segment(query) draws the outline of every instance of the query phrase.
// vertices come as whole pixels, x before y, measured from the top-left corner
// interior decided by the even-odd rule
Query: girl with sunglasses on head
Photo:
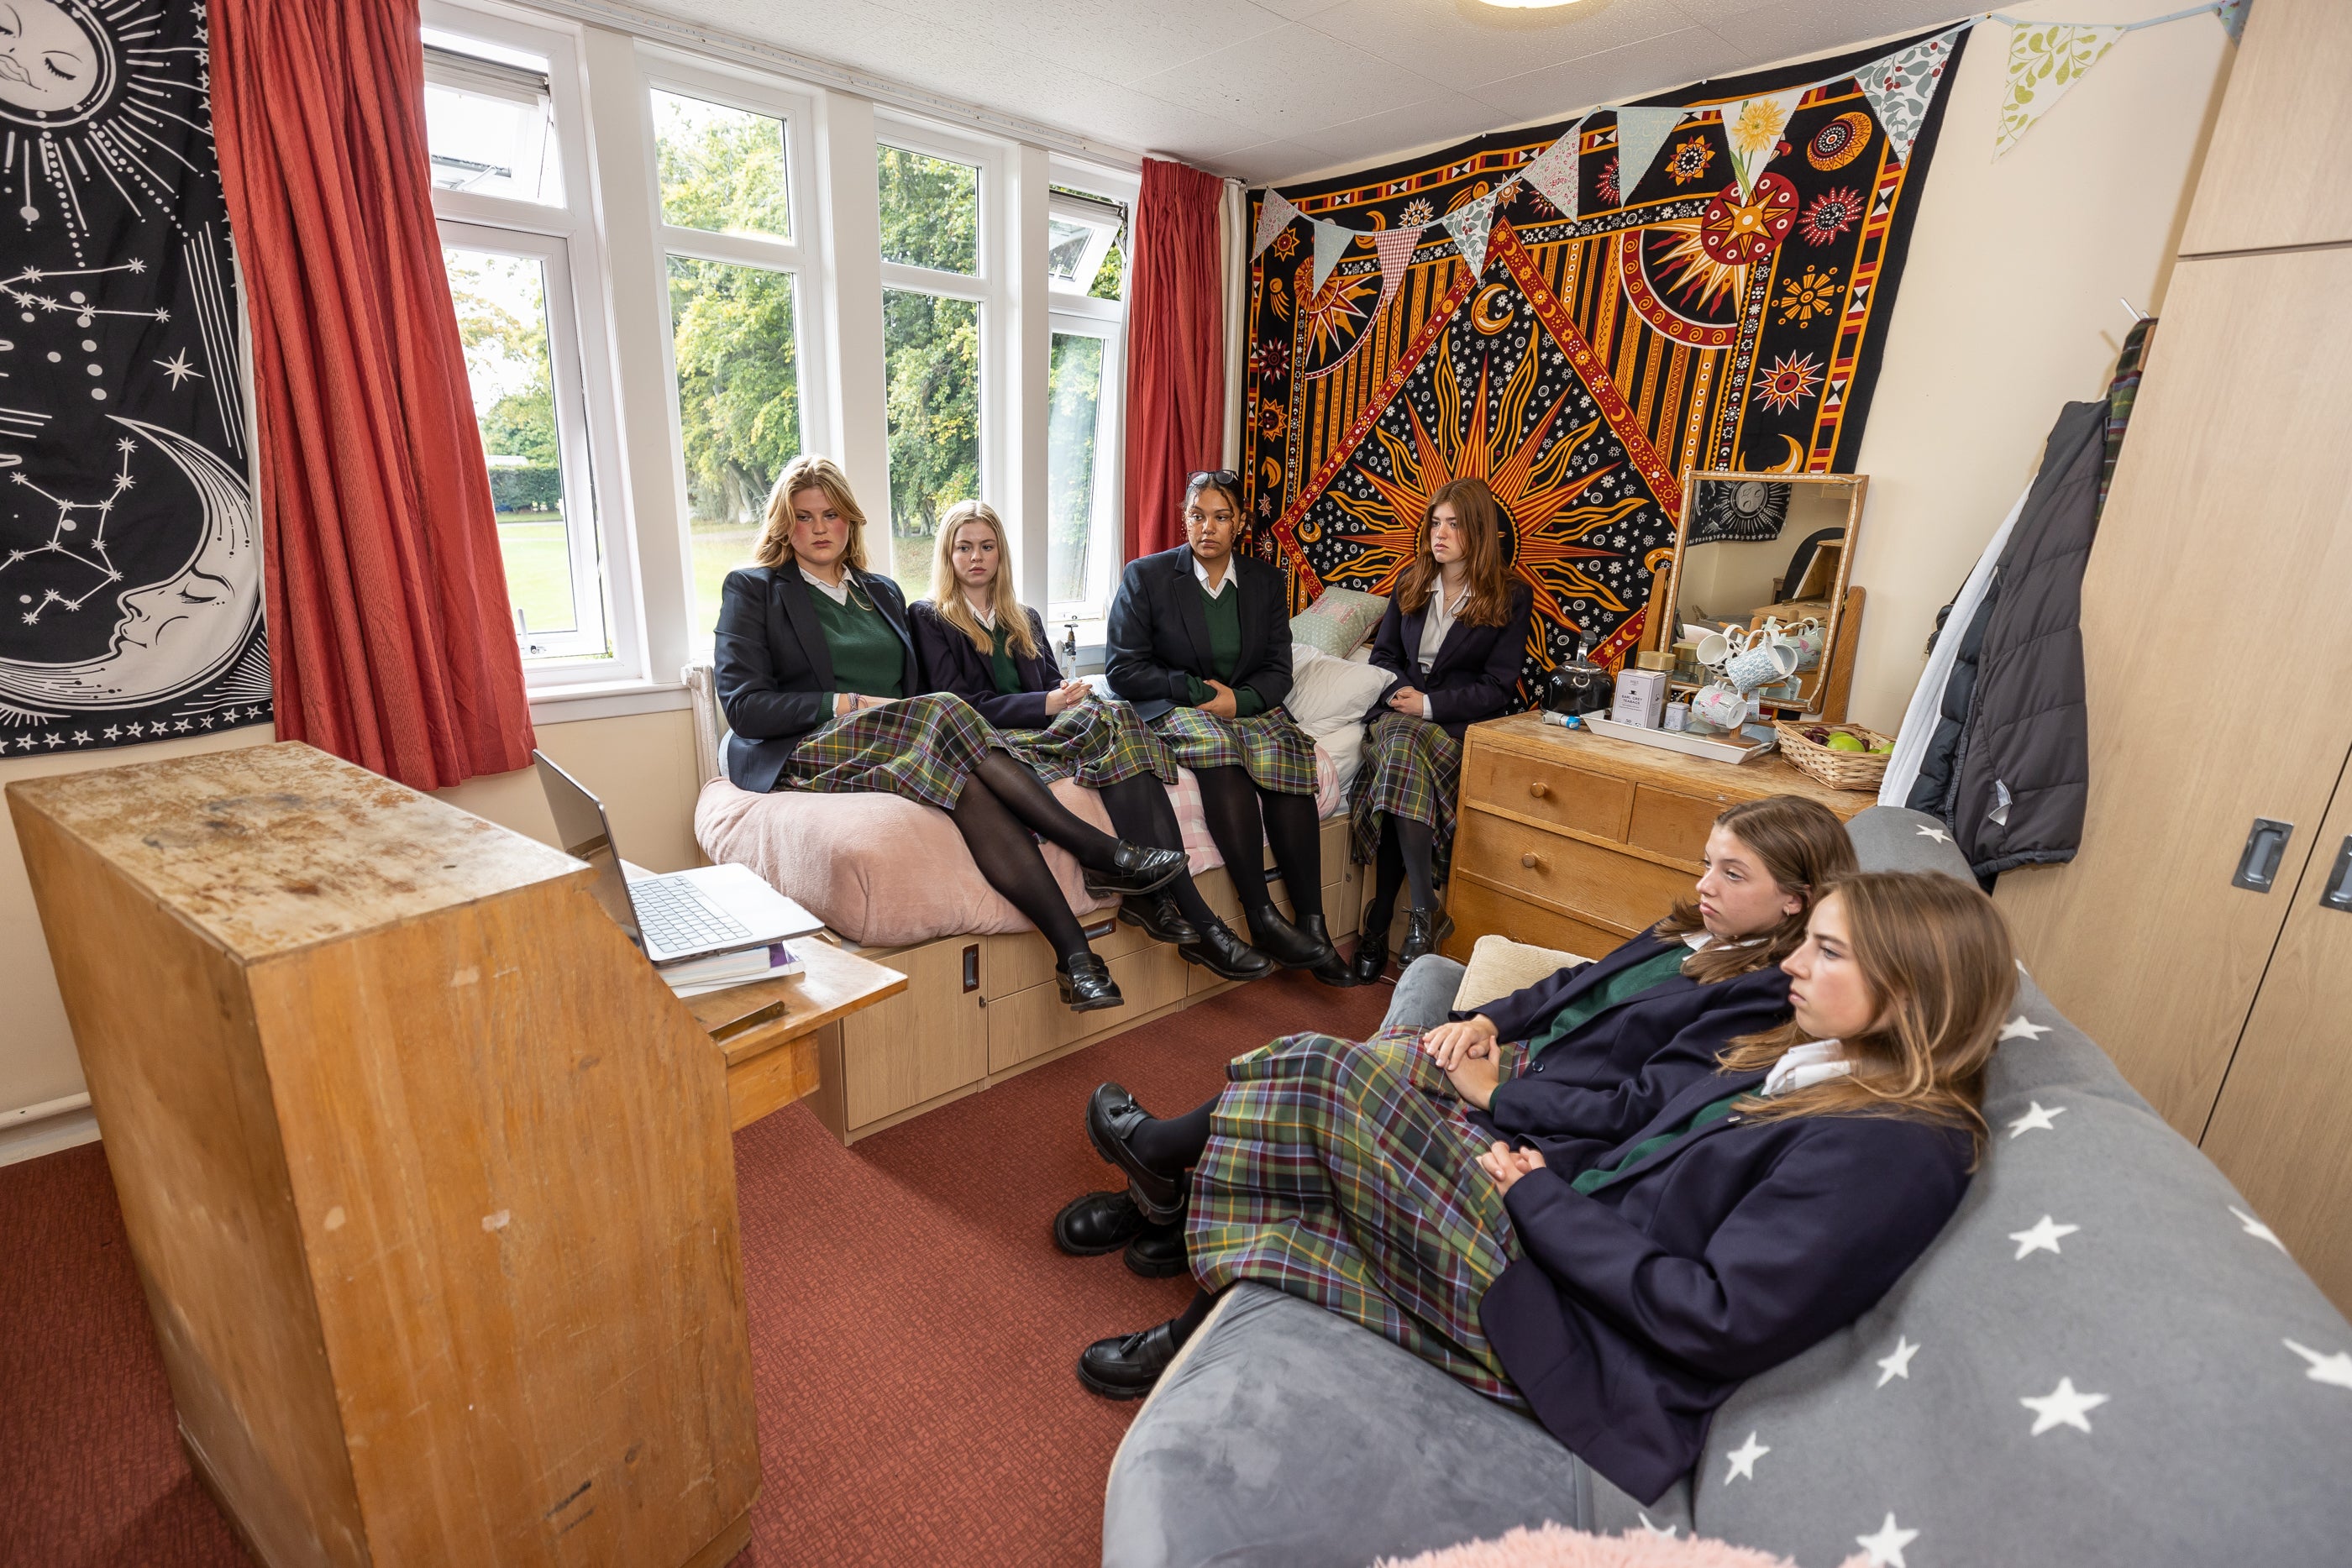
[[[1186,870],[1183,852],[1114,839],[1068,811],[969,705],[951,695],[924,695],[920,666],[898,585],[866,569],[863,515],[840,469],[827,458],[803,455],[788,464],[772,489],[751,566],[727,574],[716,636],[716,688],[730,727],[722,757],[731,780],[746,791],[889,792],[948,812],[984,878],[1043,933],[1057,951],[1056,978],[1063,1002],[1081,1012],[1124,1005],[1106,963],[1094,954],[1032,834],[1067,849],[1103,891],[1147,895]]]
[[[1250,945],[1284,967],[1307,970],[1327,985],[1352,983],[1325,924],[1313,741],[1280,709],[1293,685],[1292,655],[1284,585],[1277,569],[1235,553],[1242,527],[1239,476],[1218,470],[1190,476],[1184,505],[1185,545],[1130,562],[1108,613],[1106,673],[1112,694],[1132,704],[1158,735],[1175,762],[1196,774],[1207,822],[1248,920]],[[1293,909],[1293,920],[1283,919],[1265,883],[1260,844],[1269,844]]]
[[[1175,770],[1159,740],[1129,704],[1096,698],[1085,680],[1065,680],[1054,661],[1042,618],[1017,600],[1006,530],[993,508],[975,499],[951,506],[940,522],[931,598],[911,605],[910,620],[928,689],[961,697],[994,727],[1003,747],[1044,780],[1075,778],[1097,792],[1122,839],[1181,852],[1181,828],[1166,792]],[[1273,973],[1274,964],[1237,939],[1204,902],[1185,871],[1156,892],[1125,897],[1119,916],[1224,979],[1251,980]]]

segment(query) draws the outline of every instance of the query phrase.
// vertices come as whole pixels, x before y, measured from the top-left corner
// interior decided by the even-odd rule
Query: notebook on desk
[[[602,800],[536,749],[533,755],[563,849],[596,870],[594,895],[629,936],[659,967],[764,946],[820,930],[823,923],[746,867],[730,863],[635,879],[626,876]]]

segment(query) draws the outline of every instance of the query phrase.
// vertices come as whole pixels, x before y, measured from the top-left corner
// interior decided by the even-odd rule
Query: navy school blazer
[[[1143,719],[1155,719],[1178,706],[1190,706],[1188,677],[1213,678],[1209,635],[1189,545],[1133,560],[1126,569],[1108,617],[1106,673],[1112,695],[1131,703]],[[1239,600],[1240,652],[1231,686],[1255,690],[1268,711],[1285,702],[1293,685],[1293,665],[1283,576],[1276,567],[1236,553],[1227,562]]]
[[[730,730],[723,747],[723,761],[731,781],[750,792],[772,791],[787,758],[802,738],[833,719],[834,667],[809,589],[796,564],[737,569],[725,577],[715,641],[716,691]],[[901,692],[913,695],[924,689],[902,592],[892,579],[851,568],[847,576],[875,604],[906,647]]]
[[[1517,1180],[1505,1197],[1522,1252],[1480,1299],[1480,1321],[1505,1369],[1546,1428],[1608,1479],[1642,1502],[1653,1502],[1697,1460],[1715,1411],[1742,1382],[1800,1354],[1872,1307],[1936,1239],[1967,1191],[1972,1141],[1958,1130],[1885,1117],[1820,1116],[1757,1124],[1734,1113],[1634,1164],[1625,1176],[1586,1195],[1574,1190],[1569,1175],[1547,1167]],[[1600,1163],[1616,1160],[1645,1138],[1681,1127],[1707,1103],[1761,1084],[1760,1072],[1694,1080]]]
[[[1788,976],[1773,965],[1729,979],[1704,985],[1679,974],[1598,1015],[1538,1055],[1520,1075],[1498,1084],[1488,1109],[1471,1117],[1484,1130],[1540,1149],[1550,1166],[1575,1175],[1641,1127],[1690,1082],[1713,1078],[1720,1051],[1734,1039],[1774,1028],[1789,1019]],[[1601,960],[1560,972],[1506,998],[1453,1017],[1486,1016],[1503,1041],[1528,1040],[1542,1032],[1563,1006],[1611,977],[1682,942],[1647,933],[1629,940]]]
[[[1478,626],[1454,621],[1441,644],[1426,678],[1418,672],[1418,653],[1427,610],[1406,614],[1392,596],[1376,632],[1370,662],[1394,676],[1367,714],[1367,724],[1381,716],[1390,695],[1401,685],[1411,685],[1429,695],[1432,719],[1460,741],[1468,724],[1516,710],[1519,706],[1518,685],[1530,635],[1532,592],[1526,583],[1514,580],[1508,586],[1507,613],[1501,626]]]
[[[1045,712],[1045,696],[1063,681],[1037,611],[1024,607],[1039,653],[1029,658],[1008,647],[1024,687],[1020,694],[1002,694],[995,687],[992,655],[976,648],[969,636],[947,621],[931,600],[917,601],[909,609],[909,621],[923,673],[921,690],[948,693],[962,698],[993,727],[1003,729],[1043,729],[1052,721]]]

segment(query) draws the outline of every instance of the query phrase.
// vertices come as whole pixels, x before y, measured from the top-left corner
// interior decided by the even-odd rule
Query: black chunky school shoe
[[[1076,1257],[1096,1257],[1128,1247],[1148,1232],[1147,1223],[1129,1190],[1089,1192],[1072,1201],[1055,1215],[1051,1230],[1057,1249]]]
[[[1144,1225],[1127,1245],[1122,1258],[1128,1270],[1148,1279],[1174,1278],[1190,1271],[1184,1224],[1181,1220],[1164,1225]]]
[[[1321,956],[1306,967],[1314,978],[1324,985],[1337,988],[1347,988],[1356,984],[1348,961],[1342,957],[1329,936],[1323,915],[1308,915],[1299,928],[1318,946]]]
[[[1073,1010],[1082,1012],[1124,1006],[1124,998],[1103,959],[1090,953],[1056,962],[1055,978],[1061,1000]]]
[[[1185,871],[1189,862],[1183,851],[1146,847],[1122,840],[1118,842],[1112,870],[1086,869],[1083,881],[1087,891],[1098,896],[1129,896],[1154,893]]]
[[[1076,1369],[1079,1381],[1091,1392],[1114,1400],[1133,1400],[1148,1395],[1177,1354],[1171,1320],[1144,1332],[1097,1341],[1081,1354]]]
[[[1207,926],[1200,929],[1194,941],[1179,946],[1179,956],[1189,963],[1203,967],[1222,979],[1252,982],[1274,974],[1278,967],[1269,956],[1243,942],[1223,921],[1213,919]]]
[[[1184,1176],[1166,1175],[1149,1166],[1128,1146],[1127,1136],[1141,1123],[1151,1117],[1121,1085],[1106,1081],[1091,1095],[1085,1113],[1088,1139],[1101,1157],[1128,1176],[1132,1197],[1146,1221],[1163,1224],[1180,1218],[1184,1209]]]
[[[1433,952],[1454,929],[1454,923],[1443,911],[1415,908],[1409,911],[1406,937],[1398,956],[1401,967],[1409,967],[1414,961]]]
[[[1378,982],[1385,973],[1389,956],[1386,928],[1375,930],[1368,926],[1359,932],[1359,941],[1349,966],[1350,979],[1357,985],[1370,985]]]
[[[1185,917],[1171,894],[1162,892],[1124,899],[1118,915],[1121,922],[1139,927],[1157,941],[1179,946],[1199,941],[1199,934],[1193,925]]]
[[[1319,940],[1282,916],[1273,904],[1246,912],[1252,946],[1276,963],[1286,968],[1307,969],[1334,955],[1328,943]]]

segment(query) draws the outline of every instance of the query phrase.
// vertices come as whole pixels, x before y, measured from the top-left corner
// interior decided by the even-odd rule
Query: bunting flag
[[[2045,25],[2012,26],[1994,156],[2005,153],[2082,78],[2126,30],[2123,26]]]
[[[1375,232],[1370,237],[1379,260],[1381,287],[1379,303],[1373,308],[1375,316],[1384,308],[1395,290],[1424,231],[1419,227],[1402,227]]]
[[[1466,204],[1440,221],[1455,244],[1467,266],[1469,277],[1475,278],[1484,273],[1489,236],[1495,215],[1497,198],[1507,193],[1510,187],[1507,184],[1489,195]]]
[[[1743,193],[1753,194],[1757,178],[1779,151],[1781,134],[1806,89],[1800,89],[1753,97],[1724,105],[1721,111],[1725,134],[1733,156],[1733,172]]]
[[[1544,196],[1562,217],[1573,221],[1579,216],[1579,154],[1582,121],[1579,121],[1521,172],[1520,178]]]
[[[1623,196],[1630,199],[1666,138],[1689,110],[1680,108],[1617,108],[1617,184]]]
[[[1323,220],[1315,220],[1312,225],[1313,239],[1313,259],[1312,287],[1318,294],[1342,254],[1351,246],[1356,236],[1354,232]]]
[[[1255,261],[1299,213],[1293,204],[1278,192],[1268,189],[1263,202],[1254,236],[1252,260]]]
[[[2241,42],[2247,11],[2252,0],[2222,0],[2217,9],[2217,16],[2231,43]]]
[[[1934,100],[1967,24],[1906,47],[1857,72],[1855,79],[1896,156],[1907,162],[1930,103]]]

